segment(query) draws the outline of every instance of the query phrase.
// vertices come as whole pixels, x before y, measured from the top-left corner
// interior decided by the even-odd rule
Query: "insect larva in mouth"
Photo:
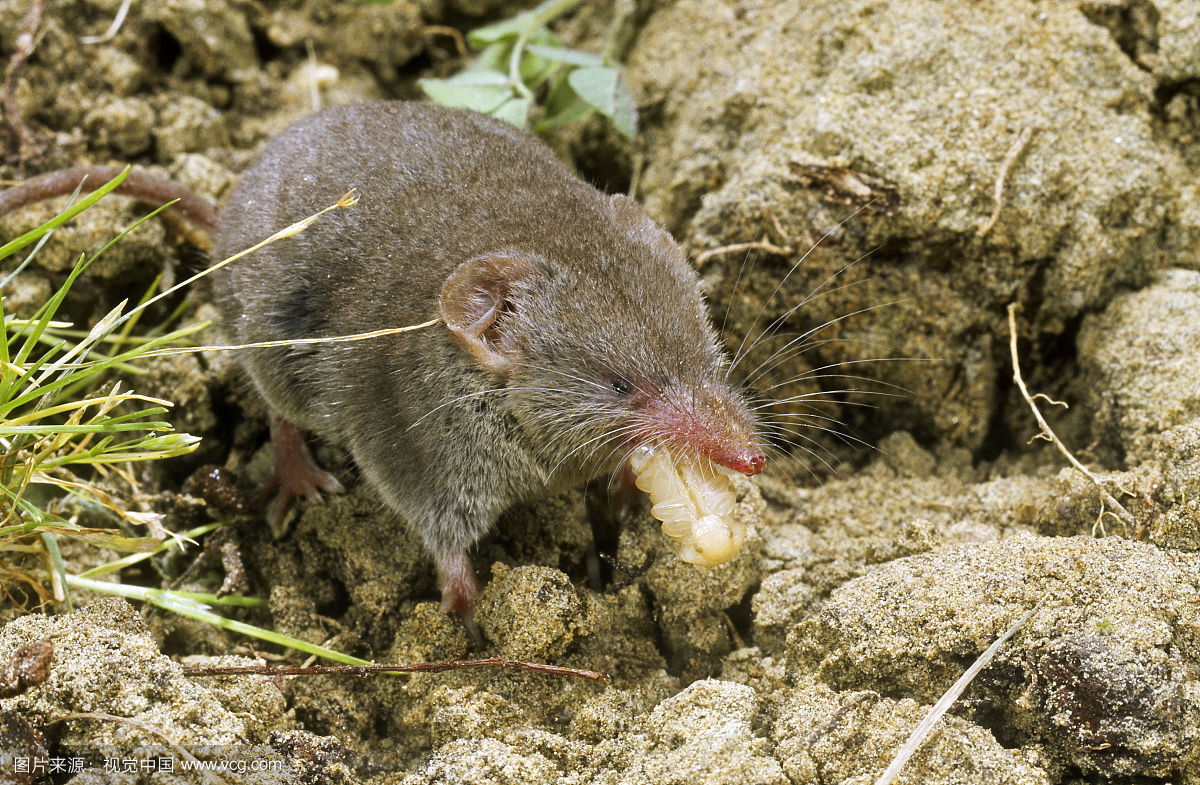
[[[704,566],[717,566],[738,555],[745,536],[745,526],[733,518],[735,494],[730,477],[731,471],[703,457],[675,453],[665,445],[637,447],[629,459],[636,478],[636,487],[649,494],[652,504],[651,514],[662,523],[662,531],[678,543],[678,556],[684,561]]]

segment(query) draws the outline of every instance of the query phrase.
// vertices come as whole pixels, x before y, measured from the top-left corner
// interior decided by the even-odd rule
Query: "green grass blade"
[[[97,413],[91,416],[87,424],[95,424],[100,417],[99,422],[115,424],[126,422],[130,420],[164,414],[169,410],[163,405],[169,402],[132,393],[119,393],[115,396],[121,403],[135,401],[152,403],[157,405],[125,414],[112,415],[102,412],[105,404],[111,405],[119,401],[111,401],[109,396],[99,396],[85,399],[70,401],[60,404],[37,409],[17,417],[8,418],[0,428],[17,428],[39,420],[93,407],[97,407]],[[61,425],[65,432],[73,426]],[[149,429],[151,424],[145,423]]]
[[[355,665],[369,665],[369,661],[360,659],[295,638],[224,617],[209,610],[204,604],[176,592],[117,583],[97,581],[67,574],[66,580],[73,587],[98,593],[139,600],[178,614],[234,632],[341,663]]]
[[[5,382],[0,391],[0,402],[9,401],[16,394],[16,388],[24,382],[28,389],[32,389],[33,379],[40,369],[54,358],[66,345],[66,341],[60,341],[48,347],[40,357],[30,365],[20,367],[20,374],[13,364],[5,366],[6,374],[4,378]],[[0,407],[4,413],[11,409]]]
[[[160,543],[154,550],[132,554],[92,568],[80,573],[79,577],[86,578],[93,578],[129,567],[160,554],[177,545],[177,540],[181,538],[191,540],[213,531],[229,522],[227,521],[218,521],[193,528],[180,534],[175,538]]]
[[[219,596],[213,593],[201,592],[193,592],[174,590],[173,594],[207,605],[219,605],[235,607],[267,607],[269,604],[265,599],[238,595],[227,595]]]
[[[104,465],[118,463],[158,460],[188,454],[194,451],[200,442],[201,438],[188,434],[171,433],[161,436],[154,436],[139,440],[133,440],[112,445],[110,437],[85,451],[47,459],[39,465],[46,468],[58,468],[71,465]]]
[[[51,436],[59,434],[77,434],[134,431],[150,431],[169,430],[173,427],[169,423],[161,421],[147,422],[121,423],[116,424],[102,423],[97,424],[63,425],[50,423],[38,425],[0,426],[0,436],[23,434],[38,436]]]
[[[154,349],[177,340],[200,329],[194,325],[173,331],[166,335],[156,338],[104,360],[88,362],[74,365],[59,378],[45,384],[41,387],[30,390],[6,402],[0,397],[0,418],[7,416],[9,412],[38,398],[43,394],[55,392],[81,378],[107,370],[118,364],[129,362]]]
[[[164,437],[154,437],[146,442],[124,443],[114,447],[107,444],[77,454],[45,460],[42,465],[49,468],[60,468],[68,466],[98,466],[124,463],[160,460],[185,455],[194,451],[200,442],[200,438],[186,434],[171,434]]]
[[[42,336],[42,342],[46,345],[53,345],[54,341],[69,340],[79,340],[87,336],[86,331],[48,329]],[[143,375],[147,371],[134,365],[127,364],[114,367],[120,372],[133,375]],[[126,340],[111,336],[106,336],[103,342],[113,344],[116,348],[122,343],[138,343],[137,339]],[[107,360],[112,358],[109,354],[101,352],[93,347],[91,356],[100,360]]]
[[[28,331],[24,332],[25,339],[13,359],[14,364],[21,366],[25,364],[33,350],[41,340],[43,334],[64,300],[85,258],[82,254],[79,260],[66,280],[38,310],[34,316],[33,322],[29,327]]]
[[[3,334],[0,338],[0,370],[0,381],[3,387],[8,387],[10,376],[15,376],[15,370],[10,367],[10,360],[9,343],[11,339],[9,334],[10,324],[10,317],[5,311],[3,298],[0,298],[0,319],[2,323]]]
[[[127,166],[124,170],[107,183],[66,209],[54,218],[0,247],[0,260],[4,259],[22,248],[36,241],[49,232],[61,226],[74,218],[93,204],[118,187],[127,177],[130,167]]]
[[[68,611],[73,611],[73,606],[67,581],[67,573],[57,541],[51,532],[41,532],[41,538],[49,555],[53,568],[57,574],[62,586],[65,605]]]
[[[65,354],[43,370],[32,382],[40,386],[49,377],[53,375],[61,368],[78,356],[80,363],[84,361],[93,345],[111,331],[116,320],[128,301],[123,300],[92,327],[85,338],[71,344]]]
[[[170,203],[152,211],[115,236],[90,257],[82,255],[63,283],[35,315],[35,325],[28,335],[25,343],[15,360],[16,364],[23,364],[47,327],[49,322],[57,311],[76,279],[110,248],[142,224],[170,206]],[[120,324],[119,319],[111,326],[114,327]]]
[[[8,285],[31,263],[49,239],[55,230],[50,228],[37,241],[36,245],[27,253],[25,257],[15,269],[0,282],[0,289]],[[84,184],[82,179],[69,197],[64,209],[70,209],[77,199]]]

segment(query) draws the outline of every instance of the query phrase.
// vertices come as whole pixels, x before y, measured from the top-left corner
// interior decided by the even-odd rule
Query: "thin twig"
[[[695,259],[696,266],[701,266],[709,259],[715,256],[752,250],[759,250],[769,253],[782,256],[791,255],[795,251],[790,247],[778,246],[766,241],[755,241],[734,244],[711,249],[698,254]]]
[[[938,722],[978,673],[989,664],[1004,644],[1041,606],[1043,600],[1039,600],[1033,607],[1010,626],[1003,635],[988,647],[938,701],[916,727],[887,768],[876,781],[874,785],[889,785],[895,781],[904,765],[930,734]]]
[[[77,712],[49,720],[43,725],[50,725],[55,723],[77,719],[90,719],[115,722],[135,728],[164,741],[177,755],[193,764],[206,780],[215,785],[226,785],[225,781],[214,773],[200,766],[200,761],[177,742],[166,735],[163,731],[131,718],[100,712]]]
[[[783,228],[778,218],[774,212],[768,208],[765,211],[766,215],[771,221],[776,234],[781,241],[786,243],[790,238]]]
[[[340,665],[310,666],[270,666],[260,665],[238,666],[195,666],[183,668],[186,676],[256,675],[279,676],[302,676],[339,674],[359,676],[383,672],[407,673],[418,672],[440,672],[459,669],[492,667],[511,668],[533,673],[584,678],[599,681],[608,681],[610,677],[605,673],[562,666],[527,662],[503,657],[494,657],[476,660],[455,660],[406,664]]]
[[[1076,469],[1091,481],[1100,494],[1104,504],[1108,505],[1118,519],[1131,530],[1136,528],[1136,522],[1132,515],[1112,496],[1095,475],[1079,462],[1063,444],[1049,426],[1040,412],[1033,397],[1029,393],[1020,371],[1017,344],[1017,332],[1015,318],[1016,304],[1008,305],[1008,324],[1010,336],[1010,348],[1013,367],[1013,379],[1032,411],[1040,427],[1040,437],[1053,443],[1068,462]]]
[[[995,182],[993,191],[994,209],[989,219],[977,232],[977,237],[981,238],[989,232],[998,220],[1003,204],[1003,193],[1004,185],[1010,169],[1030,139],[1033,131],[1032,127],[1026,126],[1006,154]]]
[[[43,0],[31,0],[30,8],[23,21],[15,43],[14,51],[6,68],[3,86],[0,90],[0,101],[6,121],[18,141],[18,166],[21,167],[32,152],[33,138],[32,133],[22,120],[15,95],[15,81],[18,72],[34,50],[36,32],[41,22],[43,10]]]
[[[454,42],[456,51],[460,57],[467,57],[469,53],[466,43],[462,34],[458,29],[444,25],[426,25],[421,28],[421,32],[423,36],[436,35],[442,35],[449,36]]]

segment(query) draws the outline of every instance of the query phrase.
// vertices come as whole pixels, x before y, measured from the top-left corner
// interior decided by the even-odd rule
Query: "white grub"
[[[678,543],[678,557],[690,563],[706,566],[717,566],[737,555],[745,538],[745,525],[734,520],[735,493],[730,477],[733,472],[701,456],[676,453],[665,445],[643,446],[634,450],[630,460],[636,479],[635,486],[649,494],[652,504],[651,514],[662,523],[663,532]]]

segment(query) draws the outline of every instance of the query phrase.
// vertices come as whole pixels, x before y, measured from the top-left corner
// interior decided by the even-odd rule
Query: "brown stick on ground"
[[[123,169],[115,167],[92,166],[59,170],[28,180],[13,188],[0,192],[0,215],[43,200],[72,193],[81,182],[83,193],[95,190],[118,175]],[[171,209],[206,231],[213,232],[217,225],[217,211],[211,204],[179,185],[157,178],[133,169],[114,192],[153,203],[156,207],[178,199]]]
[[[1005,181],[1012,166],[1032,136],[1033,128],[1026,126],[1006,154],[995,182],[993,191],[994,209],[988,220],[977,230],[977,237],[981,238],[991,231],[998,220],[1003,206],[1003,193]]]
[[[610,677],[604,673],[567,667],[521,661],[503,657],[493,657],[479,660],[455,660],[406,664],[338,665],[316,666],[206,666],[184,667],[184,674],[188,676],[255,675],[279,676],[284,675],[302,676],[340,674],[360,676],[383,672],[407,673],[418,672],[440,672],[458,669],[488,667],[502,667],[550,675],[571,676],[606,682]]]
[[[15,43],[14,51],[6,68],[3,85],[0,89],[0,104],[6,121],[18,141],[17,160],[18,168],[23,169],[24,163],[33,153],[33,135],[22,119],[16,101],[14,87],[17,73],[34,50],[36,32],[41,22],[43,10],[43,0],[31,0],[30,8],[23,21]]]
[[[1131,530],[1136,529],[1136,522],[1133,517],[1086,467],[1073,456],[1048,425],[1041,414],[1035,402],[1035,396],[1030,396],[1020,371],[1017,344],[1017,333],[1015,319],[1016,304],[1009,304],[1007,309],[1011,356],[1013,367],[1013,379],[1019,389],[1021,394],[1031,409],[1040,427],[1040,432],[1037,437],[1052,442],[1070,464],[1092,482],[1102,497],[1102,507],[1098,524],[1105,512],[1104,505],[1108,505],[1110,514],[1114,515]]]
[[[468,57],[469,50],[462,34],[458,29],[449,26],[441,25],[424,25],[420,31],[423,36],[442,35],[449,36],[454,42],[456,51],[460,57]]]
[[[715,256],[753,250],[757,250],[772,254],[783,256],[791,255],[794,251],[791,247],[778,246],[766,241],[755,241],[734,244],[711,249],[697,254],[695,258],[696,267],[702,266],[709,259]]]

